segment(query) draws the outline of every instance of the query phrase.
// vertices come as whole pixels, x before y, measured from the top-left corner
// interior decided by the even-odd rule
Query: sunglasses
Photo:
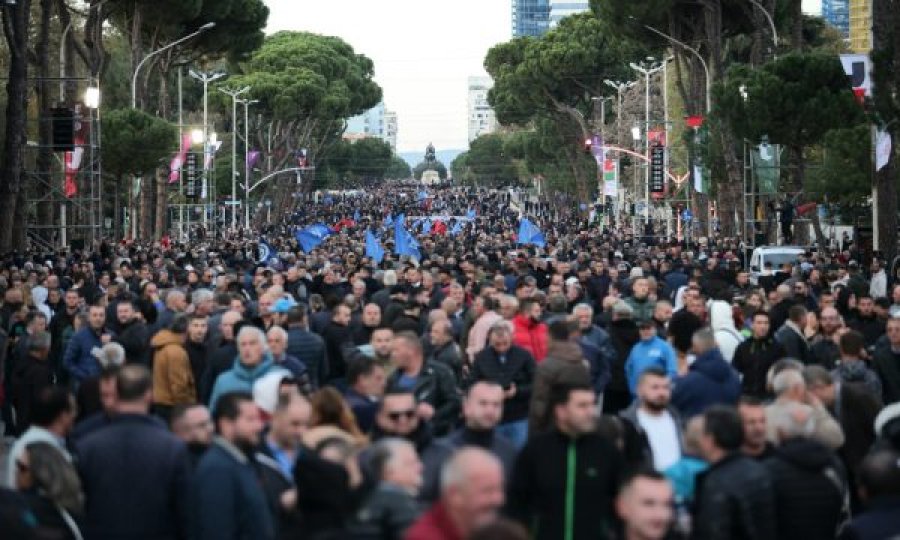
[[[387,415],[390,420],[396,422],[404,418],[407,420],[412,420],[416,415],[416,411],[412,409],[409,410],[388,412]]]

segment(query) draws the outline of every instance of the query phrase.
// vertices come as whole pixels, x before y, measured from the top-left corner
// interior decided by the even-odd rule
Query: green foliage
[[[803,148],[820,142],[828,130],[852,127],[864,121],[863,110],[856,102],[846,76],[837,57],[832,55],[792,53],[756,69],[741,65],[732,68],[723,82],[715,88],[716,113],[727,122],[738,136],[757,142],[765,135],[774,143],[796,148]],[[742,88],[747,100],[742,95]]]
[[[462,152],[455,157],[450,166],[451,175],[455,182],[463,184],[474,184],[474,178],[472,173],[468,166],[468,152]]]
[[[825,135],[823,141],[824,156],[822,166],[809,171],[808,186],[810,191],[826,195],[829,202],[847,206],[862,205],[871,194],[871,160],[872,152],[870,128],[866,125],[859,125],[851,128],[831,130]]]
[[[464,163],[458,163],[456,159],[451,166],[451,170],[455,165],[463,167],[463,176],[471,172],[471,177],[466,179],[480,185],[493,187],[512,184],[517,182],[518,178],[517,168],[512,158],[505,151],[505,137],[500,134],[487,134],[479,137],[472,141],[470,148],[466,155]]]
[[[392,177],[387,174],[395,161],[401,159],[394,155],[389,144],[377,138],[367,138],[352,142],[340,140],[328,151],[317,173],[333,185],[357,186]],[[405,171],[409,171],[408,164]],[[402,177],[408,178],[411,174]]]
[[[105,112],[102,121],[103,136],[106,143],[102,148],[103,167],[106,172],[118,177],[129,175],[138,175],[151,172],[159,166],[161,161],[175,151],[178,145],[178,131],[176,126],[154,116],[138,110],[128,108]]]
[[[408,163],[403,159],[396,155],[392,155],[390,164],[384,174],[386,179],[402,180],[412,178],[412,170]]]

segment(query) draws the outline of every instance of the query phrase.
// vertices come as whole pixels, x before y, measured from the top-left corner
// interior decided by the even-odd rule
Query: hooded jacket
[[[731,306],[727,302],[717,301],[712,301],[710,307],[710,326],[714,333],[715,340],[724,359],[728,362],[732,362],[735,352],[737,348],[743,340],[743,337],[737,329],[734,324]]]
[[[867,366],[865,362],[861,360],[856,359],[852,360],[841,360],[837,367],[831,373],[832,377],[845,383],[855,383],[864,385],[868,390],[880,399],[882,395],[882,384],[877,374]]]
[[[635,344],[631,351],[626,362],[625,369],[629,389],[632,395],[636,395],[636,387],[641,374],[650,367],[659,367],[665,370],[671,379],[677,375],[677,359],[673,348],[664,340],[655,335],[651,339],[646,341],[642,340]]]
[[[187,352],[184,347],[184,336],[175,333],[167,329],[163,329],[151,341],[151,346],[154,350],[153,359],[153,395],[155,403],[168,406],[196,403],[197,399],[196,383]]]
[[[523,348],[533,355],[537,363],[543,362],[548,353],[548,329],[545,323],[538,321],[534,321],[529,317],[519,314],[512,319],[514,328],[513,339],[514,344]]]
[[[268,373],[278,371],[288,372],[275,364],[271,354],[267,351],[258,365],[252,367],[241,364],[239,355],[235,360],[232,369],[221,374],[215,382],[211,396],[209,406],[210,410],[215,410],[215,406],[219,397],[225,393],[241,391],[246,392],[252,392],[253,384]]]
[[[639,299],[633,296],[629,296],[624,302],[633,309],[632,319],[636,322],[648,321],[652,318],[655,307],[655,302],[650,301],[648,298]]]
[[[675,380],[671,403],[686,419],[701,413],[711,406],[718,404],[732,405],[736,403],[741,394],[741,385],[738,375],[734,370],[722,357],[718,349],[712,349],[698,356],[690,367],[687,374]]]
[[[843,466],[831,450],[818,441],[805,438],[793,438],[784,442],[764,464],[774,485],[777,538],[782,539],[800,538],[829,540],[835,538],[845,507],[844,502],[848,492],[848,488]]]

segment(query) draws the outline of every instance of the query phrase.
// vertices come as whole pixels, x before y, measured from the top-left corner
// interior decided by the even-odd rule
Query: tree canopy
[[[102,148],[103,167],[106,172],[119,177],[127,175],[140,175],[148,173],[156,169],[164,158],[176,151],[178,144],[178,131],[176,126],[157,117],[135,109],[128,108],[105,112],[102,121],[103,137],[115,144],[104,144]]]

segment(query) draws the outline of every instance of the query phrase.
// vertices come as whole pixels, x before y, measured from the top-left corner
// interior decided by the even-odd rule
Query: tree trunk
[[[21,0],[15,4],[3,4],[3,29],[9,52],[8,80],[6,85],[7,93],[6,127],[3,151],[3,162],[0,168],[0,252],[7,252],[16,247],[13,231],[16,215],[16,206],[19,200],[19,193],[22,187],[22,172],[24,164],[24,151],[26,140],[27,96],[28,90],[27,56],[28,34],[30,15],[30,0]]]
[[[39,147],[36,164],[36,172],[41,181],[37,182],[29,182],[27,188],[30,192],[30,198],[43,199],[38,202],[36,223],[43,225],[53,224],[53,192],[59,192],[62,184],[54,176],[53,166],[52,131],[51,114],[53,89],[49,81],[50,74],[49,41],[53,7],[53,0],[41,0],[41,18],[37,44],[35,48],[38,78],[35,82],[35,89],[38,101],[39,117],[38,133]],[[40,229],[40,235],[43,240],[50,242],[50,229]]]
[[[166,227],[166,217],[168,206],[168,176],[162,166],[157,172],[156,187],[155,224],[153,238],[156,240],[160,239],[165,233]],[[164,66],[166,64],[160,64],[160,81],[159,104],[160,117],[166,120],[169,116],[169,100],[167,70]],[[182,126],[179,126],[179,132],[178,151],[180,151]]]
[[[875,82],[874,90],[876,106],[883,111],[897,111],[900,106],[898,94],[900,90],[900,24],[900,3],[896,0],[873,0],[873,57],[877,61],[874,68]],[[879,171],[875,171],[874,190],[877,196],[877,222],[872,225],[878,229],[879,247],[883,258],[890,263],[897,254],[897,177],[900,170],[897,147],[900,143],[900,122],[896,118],[889,128],[893,140],[892,153],[887,165]]]

